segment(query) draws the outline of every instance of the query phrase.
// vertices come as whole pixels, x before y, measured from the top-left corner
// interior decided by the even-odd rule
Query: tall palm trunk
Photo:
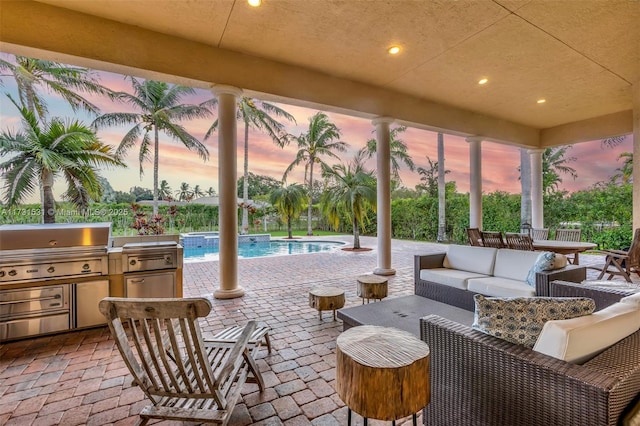
[[[520,158],[521,166],[520,164],[521,196],[521,227],[525,224],[531,225],[532,221],[531,194],[531,169],[530,156],[526,149],[522,148],[520,150]]]
[[[315,158],[310,158],[309,177],[309,187],[308,191],[309,201],[307,217],[307,236],[312,236],[313,234],[312,220],[313,200],[313,167],[315,162]]]
[[[353,224],[353,230],[354,238],[353,249],[360,249],[359,230],[358,223],[354,214],[354,218],[352,222]],[[352,211],[354,210],[352,206]]]
[[[158,181],[159,159],[159,132],[157,126],[154,125],[154,160],[153,183],[153,214],[154,216],[158,214],[158,189],[159,185]]]
[[[292,220],[291,216],[288,216],[287,219],[287,224],[288,238],[291,239],[293,238],[292,233]]]
[[[248,149],[249,123],[245,119],[244,156],[244,163],[243,186],[243,206],[242,215],[241,234],[247,234],[249,226],[248,221],[248,178],[249,180],[248,171],[249,158],[248,155]]]
[[[446,214],[445,207],[446,209],[445,188],[445,167],[443,134],[438,132],[438,143],[437,147],[438,151],[438,233],[437,240],[441,242],[446,240]]]
[[[53,181],[53,174],[48,170],[44,169],[41,173],[42,191],[42,213],[43,223],[55,223],[55,201],[52,189]]]

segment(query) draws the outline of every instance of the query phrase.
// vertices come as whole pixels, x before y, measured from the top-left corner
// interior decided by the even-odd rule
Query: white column
[[[376,128],[377,189],[377,237],[378,259],[377,267],[373,273],[377,275],[393,275],[397,272],[391,267],[391,188],[390,190],[391,174],[390,135],[389,125],[393,122],[393,119],[386,117],[379,117],[372,121]]]
[[[544,149],[527,150],[530,155],[531,171],[531,200],[532,228],[544,228],[543,194],[543,181],[542,156]]]
[[[238,286],[238,240],[237,231],[238,227],[237,210],[237,126],[236,118],[237,98],[243,93],[240,89],[230,86],[214,85],[211,90],[218,99],[218,161],[219,171],[218,175],[219,187],[219,250],[220,286],[214,293],[214,297],[220,299],[227,299],[240,297],[244,295],[244,290]]]
[[[469,227],[475,227],[481,230],[483,229],[482,224],[482,166],[481,146],[482,138],[480,137],[470,137],[465,139],[469,143],[470,159],[470,214]]]
[[[633,219],[633,229],[640,228],[640,79],[632,87],[633,111],[633,158],[636,159],[633,163],[633,189],[632,193],[633,203],[632,211]]]

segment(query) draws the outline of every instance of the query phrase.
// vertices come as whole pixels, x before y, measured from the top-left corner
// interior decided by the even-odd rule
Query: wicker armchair
[[[421,337],[431,349],[431,401],[423,411],[425,425],[468,426],[522,426],[537,425],[589,426],[628,424],[620,421],[635,404],[640,388],[640,331],[629,336],[582,365],[572,364],[505,341],[435,315],[431,315],[420,319]]]

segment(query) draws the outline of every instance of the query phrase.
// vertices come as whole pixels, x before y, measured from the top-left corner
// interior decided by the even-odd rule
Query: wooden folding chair
[[[512,249],[533,251],[534,250],[532,242],[532,238],[527,234],[513,233],[505,233],[505,240],[508,248]]]
[[[579,242],[581,239],[581,229],[556,229],[554,239],[558,241],[570,241]]]
[[[620,250],[599,250],[598,253],[605,255],[605,264],[602,266],[590,266],[587,268],[601,271],[597,279],[602,279],[604,275],[608,275],[607,280],[611,280],[615,276],[621,276],[628,282],[632,282],[630,274],[635,273],[640,277],[640,228],[635,230],[633,239],[630,247],[628,251]]]
[[[481,234],[482,245],[486,247],[507,248],[501,232],[482,231]]]
[[[479,229],[480,228],[466,228],[466,231],[468,236],[469,244],[472,246],[482,246],[481,233]]]
[[[152,418],[170,420],[204,422],[226,425],[239,398],[243,384],[252,378],[262,391],[265,387],[262,377],[249,351],[249,342],[256,328],[255,321],[249,321],[235,341],[207,342],[203,340],[198,318],[207,316],[212,308],[210,302],[204,298],[182,299],[157,299],[115,298],[107,297],[99,303],[100,310],[107,319],[109,328],[124,361],[133,377],[134,384],[140,387],[152,404],[144,408],[140,414],[139,425],[144,425]],[[128,325],[129,335],[124,327]]]

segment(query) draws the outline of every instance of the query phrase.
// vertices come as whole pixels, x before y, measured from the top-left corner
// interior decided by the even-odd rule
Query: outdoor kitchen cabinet
[[[104,298],[109,296],[109,280],[98,280],[85,282],[74,284],[75,290],[75,308],[76,328],[82,328],[102,325],[106,323],[106,318],[100,312],[98,306],[99,302]]]
[[[168,272],[161,272],[142,274],[129,274],[125,276],[125,291],[126,297],[137,298],[171,298],[176,297],[176,277],[174,271]]]

